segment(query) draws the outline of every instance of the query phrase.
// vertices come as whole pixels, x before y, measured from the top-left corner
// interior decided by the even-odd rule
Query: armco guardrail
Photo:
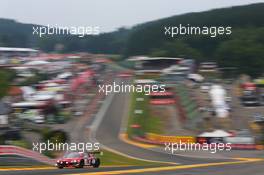
[[[30,158],[37,161],[47,164],[52,165],[54,165],[55,161],[54,159],[51,159],[37,152],[20,147],[16,146],[8,145],[0,145],[0,155],[15,155]]]

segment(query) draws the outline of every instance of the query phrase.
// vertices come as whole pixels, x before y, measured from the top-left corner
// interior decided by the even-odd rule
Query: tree
[[[254,77],[260,76],[263,72],[264,62],[264,42],[263,44],[264,36],[264,28],[256,29],[249,28],[251,29],[244,29],[237,32],[233,39],[223,42],[219,46],[215,54],[215,55],[221,67],[238,67],[238,73],[245,73]]]
[[[15,72],[10,70],[2,69],[4,70],[0,70],[0,99],[5,96],[6,96],[9,88],[12,81],[15,77]]]
[[[176,42],[170,42],[165,44],[165,45],[158,49],[153,49],[150,53],[151,56],[156,56],[173,57],[184,57],[188,56],[188,58],[200,59],[202,56],[202,54],[197,50],[193,48],[192,48],[187,44],[182,41],[178,40],[174,41]]]

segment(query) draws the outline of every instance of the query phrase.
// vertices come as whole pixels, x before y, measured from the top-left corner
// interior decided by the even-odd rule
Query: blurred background
[[[102,166],[132,165],[137,166],[157,166],[145,160],[159,160],[159,165],[168,162],[182,162],[178,157],[174,159],[160,156],[163,151],[164,143],[173,142],[210,143],[231,143],[233,152],[229,153],[221,152],[214,157],[251,157],[263,158],[264,130],[264,79],[263,75],[264,61],[264,35],[263,16],[264,4],[259,1],[212,1],[195,2],[190,0],[182,3],[171,1],[154,1],[152,5],[147,1],[138,1],[126,3],[118,1],[108,2],[74,2],[50,1],[38,6],[32,1],[21,2],[13,1],[1,2],[0,13],[0,158],[0,168],[21,167],[33,167],[33,169],[54,164],[57,158],[62,157],[65,151],[46,151],[42,154],[32,151],[33,143],[50,141],[54,143],[83,142],[93,142],[98,141],[104,146],[100,147],[105,154],[98,155],[102,160]],[[42,37],[32,34],[34,27],[40,27],[48,24],[67,26],[100,26],[100,35],[88,35],[82,38],[74,35],[46,35]],[[214,38],[207,35],[181,35],[171,38],[164,35],[164,26],[178,26],[180,25],[206,27],[232,26],[232,35],[219,35]],[[107,96],[99,91],[98,85],[112,84],[114,82],[124,82],[124,84],[142,85],[165,84],[166,92],[154,92],[149,95],[138,92],[111,94]],[[204,156],[209,160],[210,154],[198,152],[185,152],[186,155]],[[127,152],[124,145],[136,145],[140,150],[133,147]],[[257,164],[252,174],[262,172]],[[149,151],[151,147],[153,154],[143,154],[142,150]],[[130,155],[144,160],[132,159]],[[191,158],[187,164],[194,162]],[[45,173],[58,173],[50,171]]]

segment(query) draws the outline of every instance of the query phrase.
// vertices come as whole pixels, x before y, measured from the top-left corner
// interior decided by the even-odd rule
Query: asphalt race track
[[[66,169],[58,169],[54,168],[10,171],[0,171],[0,174],[10,175],[17,174],[33,175],[38,174],[38,175],[69,174],[111,174],[158,174],[175,175],[179,174],[184,175],[223,175],[264,175],[263,165],[264,161],[251,162],[247,160],[243,161],[239,160],[226,159],[204,158],[195,158],[169,154],[141,148],[124,142],[119,139],[120,128],[123,116],[127,114],[128,108],[129,94],[127,93],[114,94],[113,100],[108,109],[96,133],[96,139],[103,145],[109,148],[130,156],[137,158],[162,162],[168,162],[175,163],[175,165],[164,165],[164,167],[137,167],[139,166],[131,167],[103,167],[96,169],[92,168],[74,169],[76,168]]]
[[[124,170],[128,169],[128,167],[103,167],[95,169],[96,168],[91,168],[87,167],[87,168],[78,169],[74,168],[56,169],[58,168],[49,168],[41,170],[40,169],[36,170],[27,170],[9,171],[0,171],[0,174],[3,175],[50,175],[67,174],[77,174],[81,173],[98,172],[112,171],[115,170]],[[141,168],[143,167],[138,167],[134,166],[136,167],[129,167],[130,170],[131,169]]]
[[[206,159],[194,158],[179,156],[172,155],[154,151],[148,150],[141,148],[122,142],[119,138],[119,134],[122,117],[124,114],[124,110],[127,110],[126,101],[129,101],[129,94],[121,93],[115,95],[113,101],[110,106],[96,134],[97,141],[101,144],[125,154],[135,157],[143,159],[158,161],[166,162],[170,162],[182,164],[186,164],[207,163],[211,162],[228,161],[226,160],[213,160],[215,159],[210,160]]]

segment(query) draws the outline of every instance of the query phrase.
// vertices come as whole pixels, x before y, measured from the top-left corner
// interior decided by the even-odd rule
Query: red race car
[[[100,165],[100,159],[95,157],[95,154],[101,152],[69,152],[71,153],[66,153],[63,157],[57,160],[56,165],[59,169],[61,169],[65,167],[69,167],[82,168],[85,166],[91,166],[95,168],[98,168]]]

